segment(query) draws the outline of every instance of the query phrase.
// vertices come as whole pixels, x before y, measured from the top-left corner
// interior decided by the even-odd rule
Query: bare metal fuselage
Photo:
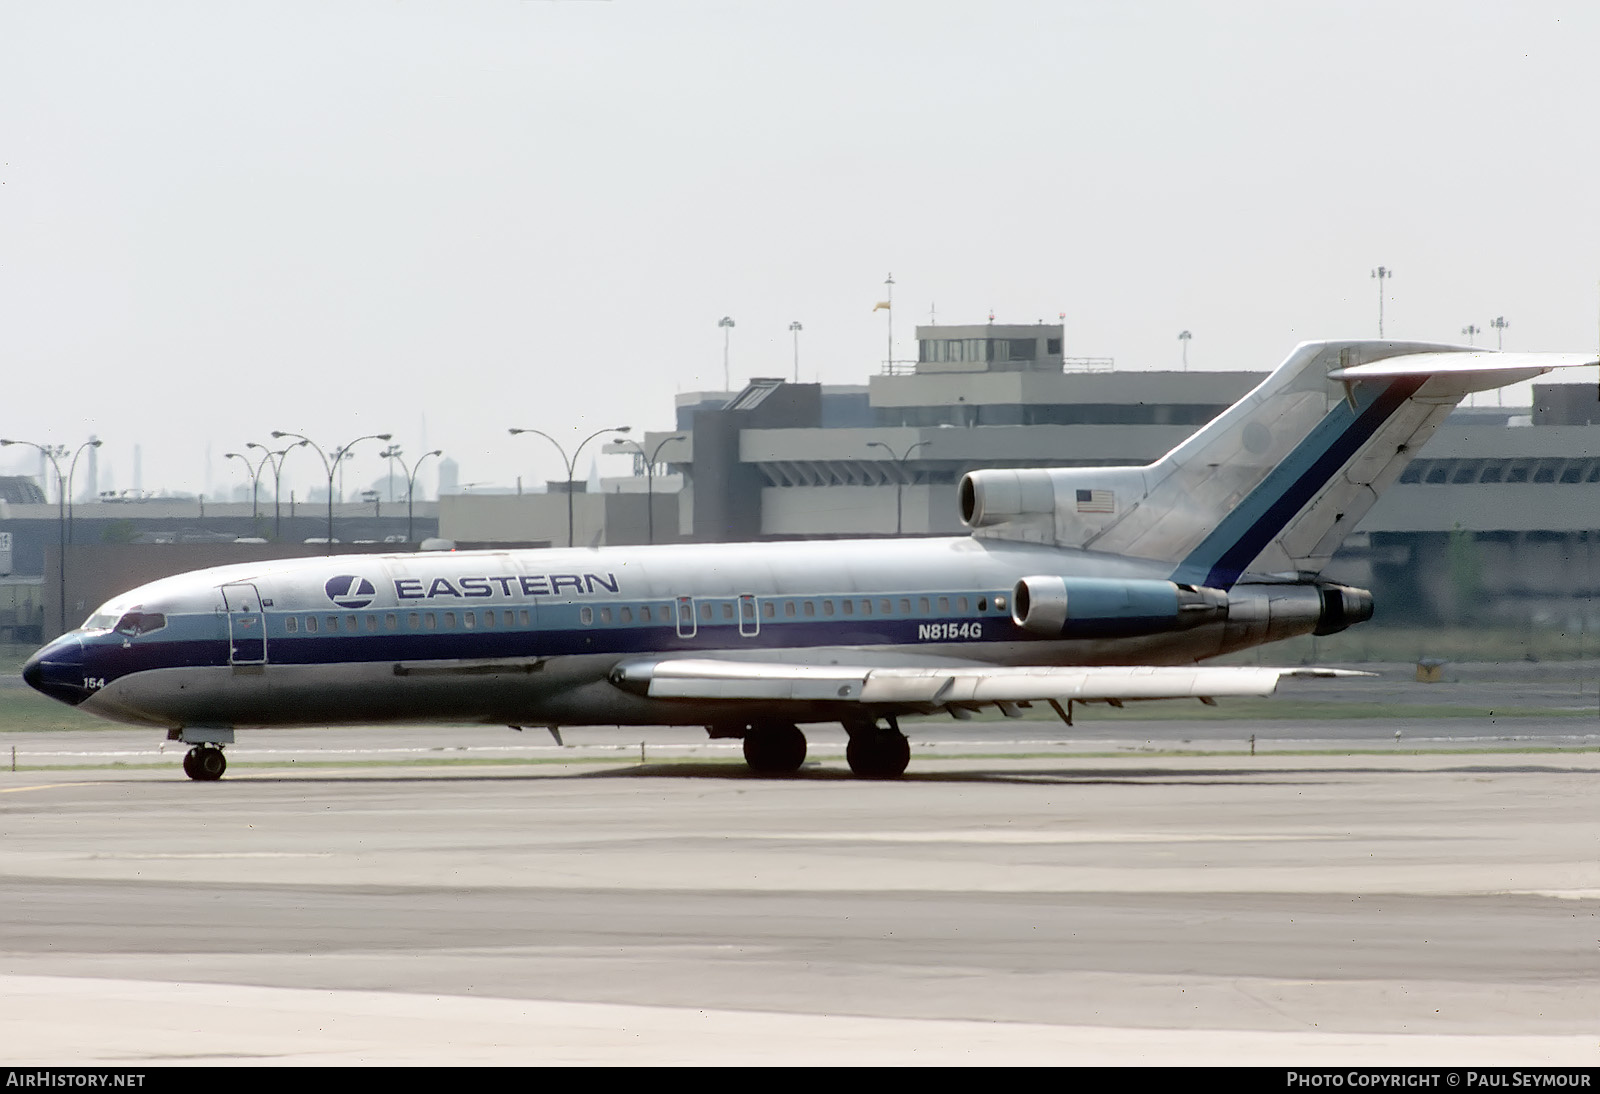
[[[1248,586],[1237,587],[1231,612],[1193,626],[1124,614],[1080,621],[1052,637],[1032,632],[1014,619],[1012,599],[1019,580],[1040,575],[1119,582],[1160,582],[1170,566],[1081,551],[966,538],[345,556],[215,568],[155,582],[108,603],[89,627],[57,640],[30,663],[36,685],[47,669],[55,695],[109,719],[169,727],[251,727],[417,721],[523,724],[696,724],[774,714],[799,722],[837,720],[852,708],[822,700],[706,704],[655,698],[616,685],[612,672],[635,658],[714,657],[722,660],[868,666],[1185,664],[1316,627],[1315,610],[1270,625],[1264,608],[1245,609]],[[109,624],[129,614],[163,620],[159,630],[133,634]]]

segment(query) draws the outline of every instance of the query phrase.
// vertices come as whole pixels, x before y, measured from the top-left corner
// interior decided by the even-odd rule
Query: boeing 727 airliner
[[[1371,594],[1318,577],[1341,542],[1465,394],[1529,379],[1556,367],[1597,363],[1595,355],[1498,353],[1414,342],[1306,342],[1252,392],[1159,461],[1146,466],[972,471],[958,485],[968,535],[956,538],[342,556],[217,567],[154,582],[115,598],[27,661],[23,677],[39,691],[111,719],[162,728],[190,746],[183,768],[198,781],[220,778],[236,728],[389,722],[490,723],[520,726],[705,725],[713,737],[740,737],[750,767],[773,775],[796,771],[807,755],[802,723],[841,722],[848,733],[847,763],[860,777],[898,777],[910,752],[899,717],[1048,705],[1069,722],[1073,702],[1269,694],[1288,670],[1200,665],[1207,658],[1300,634],[1331,634],[1372,616]]]

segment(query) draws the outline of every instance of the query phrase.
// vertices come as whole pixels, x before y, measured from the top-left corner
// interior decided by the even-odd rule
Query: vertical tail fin
[[[1175,581],[1227,588],[1247,571],[1315,575],[1456,404],[1469,393],[1527,380],[1557,367],[1597,363],[1593,354],[1508,354],[1421,343],[1354,341],[1303,344],[1258,387],[1159,461],[1143,467],[976,471],[961,482],[962,517],[980,535],[1041,541],[1174,563]]]

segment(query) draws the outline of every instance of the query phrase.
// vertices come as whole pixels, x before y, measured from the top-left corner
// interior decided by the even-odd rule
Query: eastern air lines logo
[[[354,609],[362,608],[371,603],[375,596],[375,587],[370,581],[362,577],[351,575],[340,575],[329,579],[325,584],[325,591],[330,600],[341,608]]]

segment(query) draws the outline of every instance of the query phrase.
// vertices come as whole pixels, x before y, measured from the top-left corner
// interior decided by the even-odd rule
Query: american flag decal
[[[1076,512],[1083,513],[1110,514],[1115,512],[1115,498],[1114,491],[1108,490],[1097,490],[1077,489],[1076,494]]]

